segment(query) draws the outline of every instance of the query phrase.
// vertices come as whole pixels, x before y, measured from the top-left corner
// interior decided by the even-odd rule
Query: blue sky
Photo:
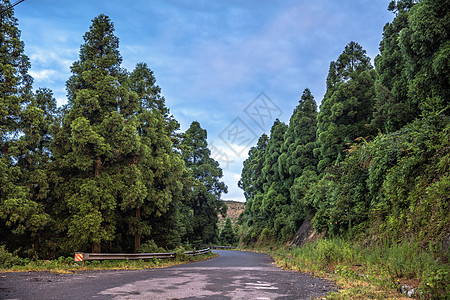
[[[59,105],[66,103],[65,81],[70,77],[70,66],[78,59],[80,46],[93,18],[102,13],[108,15],[114,23],[120,42],[120,51],[123,58],[123,67],[131,71],[138,62],[146,62],[153,71],[171,112],[180,123],[182,131],[186,130],[192,121],[198,121],[208,132],[208,140],[213,156],[221,165],[229,192],[222,199],[246,201],[237,185],[244,160],[250,147],[255,145],[258,137],[264,132],[268,133],[275,117],[287,123],[304,89],[309,87],[319,106],[325,92],[325,82],[330,61],[337,59],[347,43],[353,40],[362,45],[372,59],[377,55],[384,25],[394,18],[387,10],[388,0],[285,0],[201,0],[197,1],[179,0],[154,1],[84,0],[71,1],[43,0],[26,0],[14,8],[31,66],[30,73],[34,78],[34,88],[45,87],[52,89]]]

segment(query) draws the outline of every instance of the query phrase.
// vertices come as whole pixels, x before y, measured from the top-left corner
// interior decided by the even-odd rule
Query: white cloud
[[[52,81],[52,77],[53,79],[59,73],[55,70],[43,69],[45,70],[41,70],[37,71],[31,70],[29,73],[34,79],[38,81],[42,81],[46,80],[48,81]]]

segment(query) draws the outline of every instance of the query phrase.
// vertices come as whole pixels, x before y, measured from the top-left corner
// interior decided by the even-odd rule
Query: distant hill
[[[234,226],[240,214],[244,211],[245,205],[245,203],[231,200],[222,200],[226,203],[227,207],[228,205],[227,216],[225,216],[230,218],[233,225]],[[226,218],[223,218],[219,213],[219,223],[218,225],[220,229],[224,226]]]

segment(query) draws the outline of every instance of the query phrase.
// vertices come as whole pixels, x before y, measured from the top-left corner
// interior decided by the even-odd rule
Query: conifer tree
[[[335,62],[331,62],[329,72],[327,79],[327,90],[321,105],[318,117],[318,128],[317,133],[318,147],[315,151],[319,158],[318,171],[322,172],[325,168],[341,161],[345,155],[344,150],[354,143],[356,138],[366,137],[374,132],[370,125],[373,112],[373,105],[375,94],[374,88],[375,72],[370,63],[370,59],[360,45],[354,42],[350,42],[345,48],[343,52]]]
[[[31,91],[32,85],[32,79],[28,72],[30,65],[28,58],[24,53],[24,44],[20,39],[20,33],[13,9],[3,10],[11,5],[10,1],[0,1],[0,7],[3,12],[0,19],[0,142],[0,234],[9,245],[14,248],[22,247],[23,251],[29,249],[29,239],[33,239],[34,245],[33,254],[37,255],[39,234],[50,221],[50,217],[45,211],[45,201],[48,191],[48,183],[45,175],[48,162],[48,130],[51,112],[44,111],[48,97],[40,97],[46,92],[38,92],[34,98]]]
[[[287,212],[285,218],[290,221],[286,224],[290,227],[285,229],[286,232],[294,233],[298,228],[305,217],[305,208],[303,204],[303,197],[306,192],[305,181],[309,182],[309,177],[314,176],[316,172],[317,159],[315,158],[313,153],[316,143],[317,119],[317,105],[309,89],[306,88],[303,93],[299,102],[290,119],[289,126],[286,132],[282,149],[282,153],[278,161],[280,175],[283,179],[283,187],[288,198],[286,206],[283,210]]]
[[[114,240],[117,223],[116,206],[139,206],[148,195],[142,176],[137,166],[137,158],[142,151],[140,137],[136,135],[137,129],[137,120],[133,113],[137,108],[138,102],[134,94],[130,92],[127,83],[127,74],[120,66],[122,60],[118,48],[118,39],[114,34],[114,27],[108,16],[100,15],[93,19],[90,29],[84,36],[84,42],[80,50],[80,59],[71,66],[72,75],[67,82],[68,99],[69,103],[61,127],[56,134],[55,140],[54,153],[61,179],[57,189],[60,197],[68,209],[66,224],[70,248],[81,250],[91,244],[93,252],[100,252],[102,243]],[[124,191],[118,182],[125,182],[129,189]]]
[[[191,170],[192,174],[196,181],[191,193],[188,206],[192,209],[193,215],[193,236],[187,238],[193,243],[196,239],[206,243],[215,241],[218,236],[218,229],[217,225],[218,217],[218,213],[226,214],[226,205],[220,200],[221,194],[227,192],[227,187],[224,183],[219,181],[223,174],[218,162],[210,157],[211,152],[208,148],[206,130],[202,129],[199,123],[194,120],[186,132],[181,144],[183,152],[182,156],[187,168]]]
[[[408,16],[408,27],[401,31],[399,38],[400,46],[406,62],[405,72],[408,79],[408,94],[409,102],[418,107],[421,115],[425,116],[430,115],[438,115],[444,113],[448,114],[450,107],[449,101],[450,95],[450,64],[449,60],[450,52],[450,36],[449,32],[450,22],[450,14],[449,16],[450,5],[449,1],[431,0],[425,0],[417,3],[410,10]]]
[[[284,180],[285,187],[288,191],[293,183],[294,179],[300,177],[305,169],[315,170],[317,162],[313,154],[316,139],[317,121],[317,105],[309,89],[307,87],[303,93],[299,102],[290,119],[289,126],[286,132],[279,160],[279,169],[280,175]]]
[[[221,231],[220,236],[220,240],[223,245],[232,245],[236,243],[237,237],[234,231],[232,226],[231,219],[229,218],[227,218],[223,229]]]
[[[264,178],[262,175],[262,170],[264,161],[265,153],[269,139],[269,138],[266,134],[262,134],[258,141],[256,146],[250,149],[248,158],[244,161],[241,173],[241,178],[237,185],[244,191],[244,195],[246,199],[246,203],[244,211],[239,218],[239,221],[243,224],[250,227],[250,226],[254,225],[254,227],[258,226],[259,221],[258,216],[260,212],[260,209],[264,192],[263,188],[264,182]]]
[[[276,119],[271,129],[270,136],[265,153],[262,171],[262,175],[264,179],[263,189],[264,193],[260,209],[260,216],[267,220],[269,228],[273,228],[278,232],[284,225],[282,214],[285,207],[288,203],[288,193],[283,187],[283,180],[280,175],[278,165],[278,160],[281,154],[284,137],[288,127],[287,125]]]
[[[389,10],[395,11],[396,17],[391,23],[387,23],[384,27],[382,40],[379,47],[380,53],[375,59],[375,65],[377,72],[377,78],[375,84],[376,97],[374,105],[374,116],[373,123],[381,132],[392,132],[399,129],[416,118],[419,114],[418,104],[408,100],[408,81],[406,69],[406,60],[400,47],[399,38],[400,32],[404,29],[408,27],[408,17],[409,11],[413,4],[409,1],[390,2]]]
[[[182,177],[185,171],[184,164],[179,153],[174,151],[172,140],[173,135],[178,124],[174,118],[169,115],[169,111],[166,107],[153,73],[145,63],[139,63],[129,77],[131,90],[137,94],[138,103],[136,112],[137,122],[137,130],[142,146],[142,151],[137,159],[139,163],[138,168],[148,194],[140,205],[135,207],[135,215],[128,218],[129,227],[135,236],[135,252],[139,250],[141,236],[145,235],[155,241],[158,245],[173,247],[177,246],[181,240],[180,208],[180,195],[182,188]]]
[[[17,161],[17,165],[21,170],[20,184],[28,190],[28,196],[26,201],[17,203],[7,202],[8,209],[11,211],[11,218],[15,218],[22,221],[25,229],[30,234],[33,241],[33,250],[35,256],[39,249],[39,240],[41,235],[46,236],[43,239],[46,243],[50,235],[42,230],[49,227],[52,221],[51,215],[51,200],[52,196],[51,185],[51,180],[52,176],[50,168],[51,159],[50,144],[52,139],[51,134],[51,127],[57,122],[57,115],[56,102],[50,90],[42,88],[35,93],[31,101],[23,110],[21,116],[21,128],[22,134],[13,147],[11,147],[11,151]],[[13,212],[11,207],[15,207]]]
[[[245,211],[250,211],[253,213],[257,213],[259,210],[260,204],[253,204],[256,195],[261,194],[265,191],[263,189],[264,179],[262,175],[262,170],[264,161],[264,157],[268,142],[270,138],[264,133],[258,140],[257,145],[251,148],[249,152],[248,157],[244,162],[240,180],[237,185],[244,191],[244,195],[246,199],[246,204]]]

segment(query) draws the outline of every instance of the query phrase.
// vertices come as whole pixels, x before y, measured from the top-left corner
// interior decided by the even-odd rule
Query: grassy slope
[[[406,299],[405,294],[401,293],[402,287],[409,286],[409,290],[414,289],[417,296],[420,292],[424,299],[447,299],[450,295],[450,288],[449,281],[450,269],[448,265],[437,260],[426,251],[421,251],[418,243],[406,243],[395,245],[364,248],[355,243],[341,239],[329,239],[325,238],[300,247],[282,246],[273,241],[259,241],[257,245],[245,249],[266,253],[272,256],[278,266],[282,268],[302,272],[310,273],[316,276],[330,279],[340,287],[340,291],[327,296],[327,299]]]

